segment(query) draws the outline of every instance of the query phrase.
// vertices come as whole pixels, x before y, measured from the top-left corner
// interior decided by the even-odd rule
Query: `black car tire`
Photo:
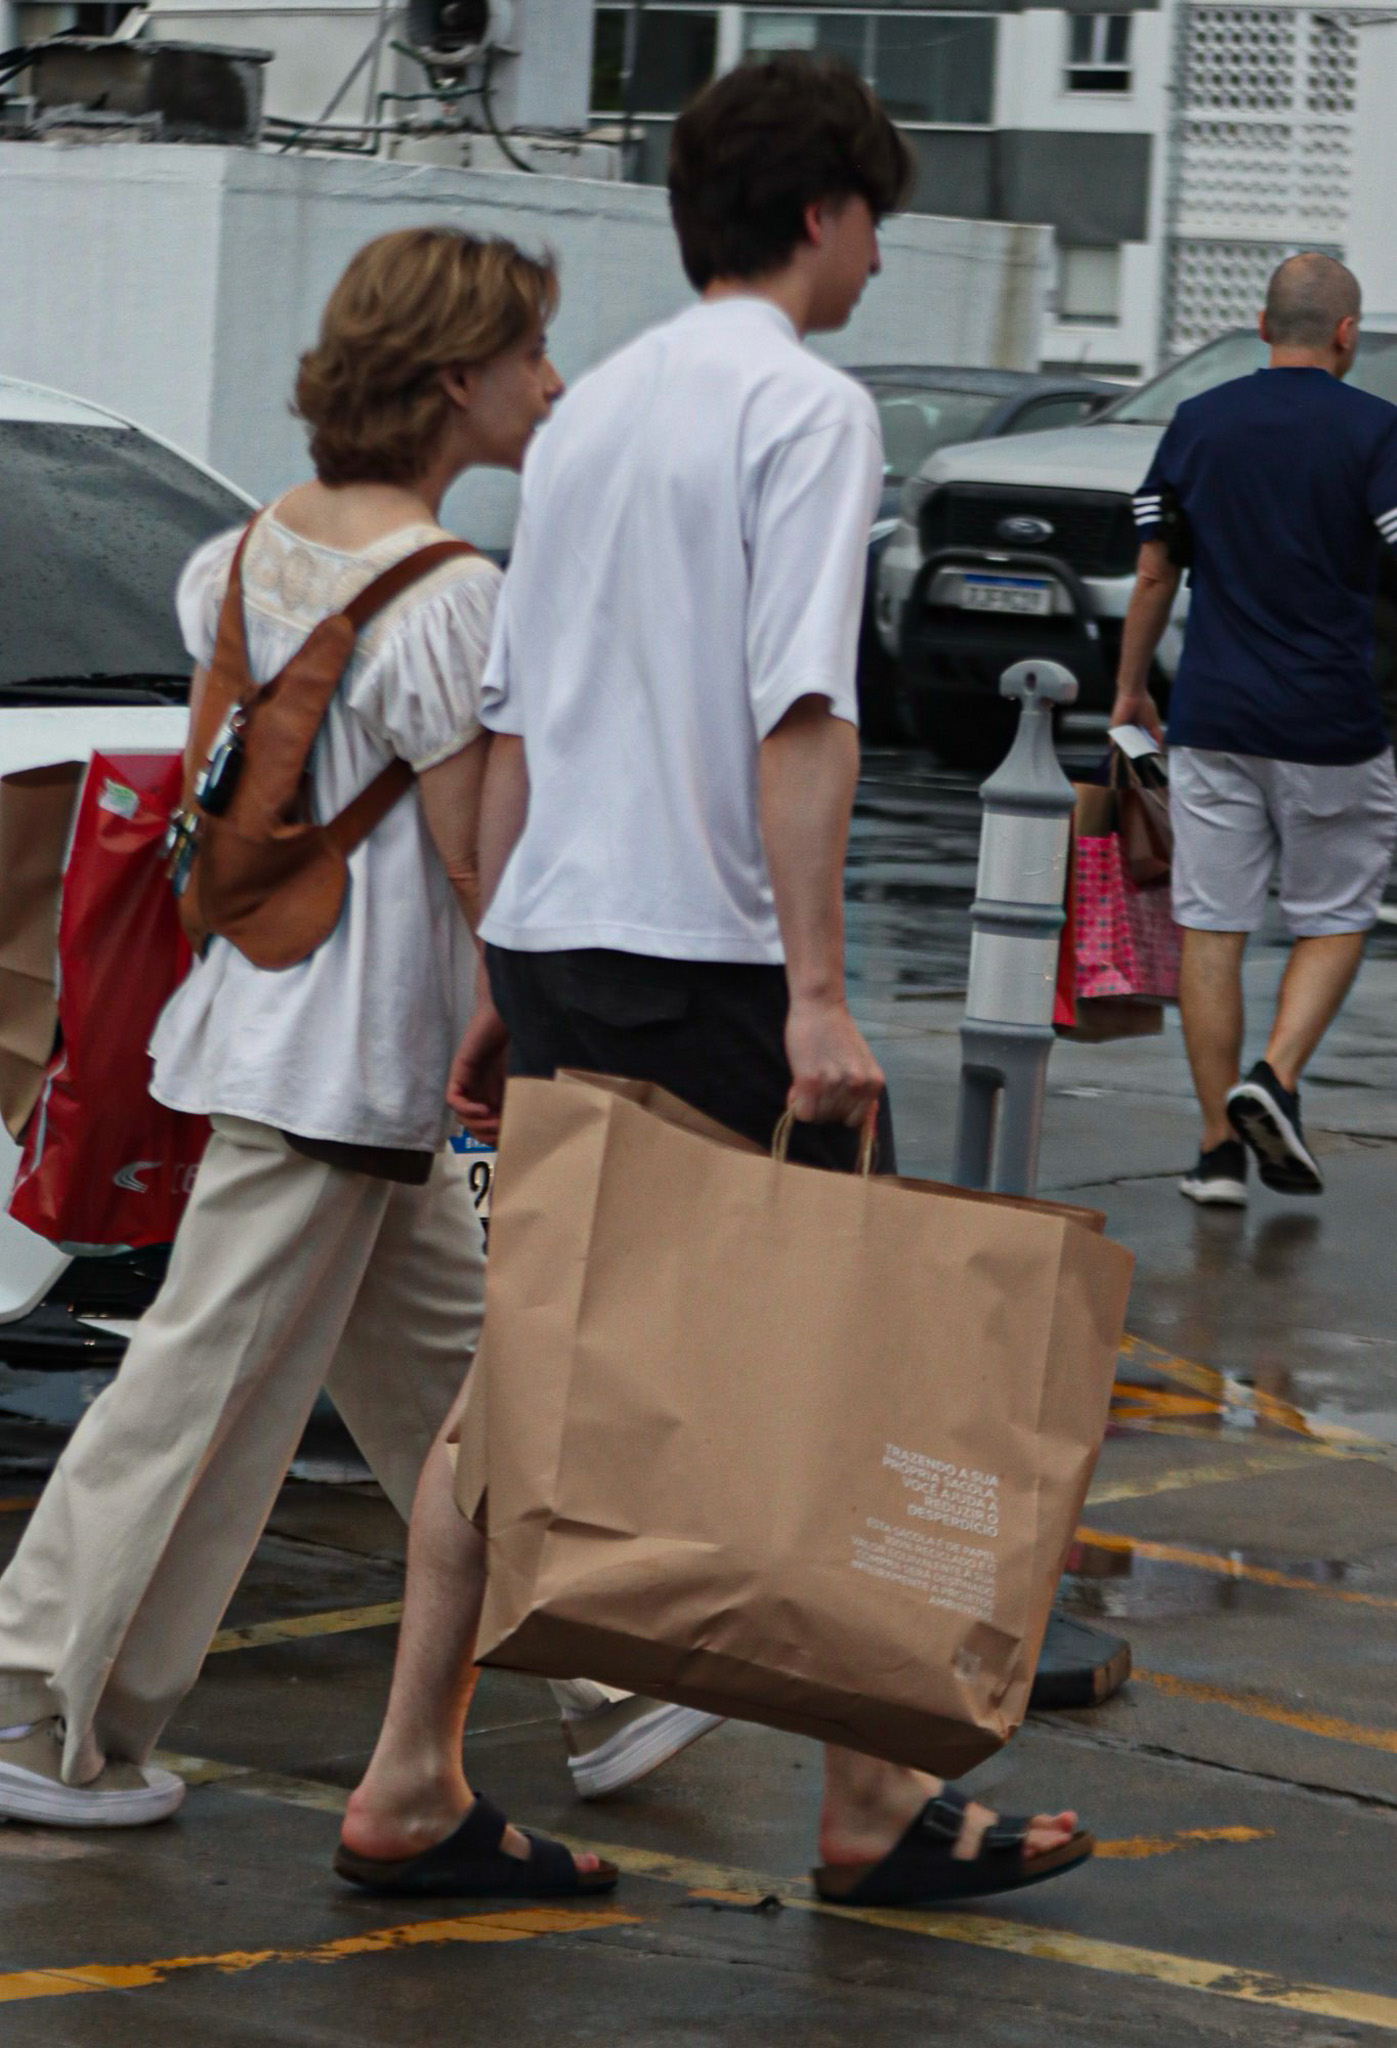
[[[946,766],[987,772],[1000,764],[1012,743],[1017,725],[1017,706],[1000,699],[969,700],[943,697],[931,692],[907,692],[904,700],[917,742],[930,748]]]

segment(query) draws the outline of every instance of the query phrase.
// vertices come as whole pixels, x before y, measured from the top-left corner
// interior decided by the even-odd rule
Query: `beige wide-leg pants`
[[[423,1460],[457,1396],[477,1342],[483,1304],[483,1240],[461,1157],[444,1151],[425,1186],[410,1187],[335,1168],[299,1155],[270,1126],[217,1117],[160,1295],[142,1320],[116,1379],[96,1400],[69,1441],[0,1586],[0,1727],[59,1714],[67,1721],[64,1776],[76,1784],[91,1776],[104,1758],[144,1761],[197,1672],[265,1524],[321,1385],[325,1383],[375,1476],[406,1519]]]

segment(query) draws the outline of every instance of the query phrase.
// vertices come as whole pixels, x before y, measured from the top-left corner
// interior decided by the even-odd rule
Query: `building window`
[[[636,20],[636,54],[632,106],[636,115],[667,116],[675,114],[714,76],[717,62],[719,17],[717,9],[671,8],[649,4],[639,11]],[[599,116],[623,112],[627,19],[633,11],[625,5],[598,5],[594,17],[592,112]]]
[[[893,119],[908,124],[988,126],[992,120],[996,23],[991,15],[821,11],[748,11],[744,23],[744,51],[751,56],[783,49],[819,50],[844,57],[862,74]]]
[[[1083,13],[1068,16],[1068,39],[1067,90],[1071,92],[1097,92],[1128,93],[1131,88],[1130,47],[1132,18],[1130,14]]]
[[[1121,249],[1117,247],[1062,247],[1059,251],[1059,319],[1061,323],[1099,326],[1119,324],[1121,302]]]

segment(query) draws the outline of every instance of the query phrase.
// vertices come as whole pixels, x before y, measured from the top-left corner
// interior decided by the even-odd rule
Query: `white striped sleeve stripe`
[[[1376,525],[1385,533],[1397,532],[1397,507],[1376,517]]]

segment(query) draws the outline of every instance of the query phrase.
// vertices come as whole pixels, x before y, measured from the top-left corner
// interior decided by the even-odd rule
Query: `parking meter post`
[[[1057,761],[1052,735],[1053,707],[1075,702],[1078,684],[1070,672],[1052,661],[1027,661],[1010,668],[1000,681],[1001,694],[1021,705],[1015,740],[1002,766],[982,785],[983,819],[965,1016],[953,1176],[959,1185],[1025,1196],[1036,1192],[1048,1060],[1054,1043],[1052,1016],[1075,793]],[[1131,1649],[1124,1639],[1089,1627],[1055,1607],[1050,1614],[1029,1703],[1038,1710],[1090,1706],[1110,1697],[1131,1674]]]
[[[1070,672],[1053,661],[1025,661],[1005,672],[1000,694],[1020,705],[1017,733],[1007,758],[980,790],[984,807],[965,1018],[962,1027],[962,1063],[953,1173],[958,1184],[1013,1194],[1032,1194],[1036,1185],[1047,1063],[1053,1045],[1052,1014],[1074,794],[1056,759],[1052,729],[1054,707],[1074,703],[1078,686]]]

